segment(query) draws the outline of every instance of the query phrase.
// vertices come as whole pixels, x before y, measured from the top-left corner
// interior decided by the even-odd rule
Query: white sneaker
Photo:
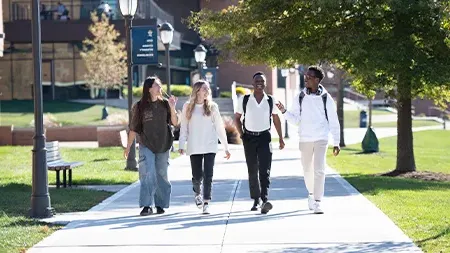
[[[319,201],[315,201],[313,209],[315,214],[322,214],[324,213],[320,206],[320,202]]]
[[[203,205],[203,214],[210,214],[209,211],[209,203],[208,205],[207,203]]]
[[[203,199],[201,195],[196,195],[195,198],[195,203],[198,208],[201,209],[203,205]]]
[[[313,195],[308,195],[308,204],[309,210],[314,210],[314,205],[315,201]]]

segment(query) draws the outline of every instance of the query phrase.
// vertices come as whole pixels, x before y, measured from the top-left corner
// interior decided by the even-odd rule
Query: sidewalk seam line
[[[234,193],[232,199],[230,198],[231,200],[231,204],[230,211],[229,211],[227,219],[226,218],[225,228],[222,240],[221,246],[220,253],[222,253],[223,248],[224,244],[224,242],[227,230],[228,224],[232,211],[234,203],[234,199],[236,198],[236,195],[240,186],[241,182],[241,180],[238,180],[237,183],[234,188]]]

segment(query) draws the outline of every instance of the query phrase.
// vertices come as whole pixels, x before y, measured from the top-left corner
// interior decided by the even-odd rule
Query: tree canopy
[[[355,79],[354,85],[368,95],[377,90],[383,90],[396,99],[399,112],[398,127],[399,136],[398,141],[397,171],[405,172],[415,170],[415,165],[412,145],[411,99],[420,96],[427,96],[443,106],[450,100],[450,0],[436,0],[254,0],[246,0],[217,12],[205,9],[191,15],[188,19],[190,26],[199,32],[202,37],[221,51],[223,57],[231,57],[242,64],[268,64],[274,66],[292,66],[297,63],[302,64],[313,64],[324,61],[334,64],[347,71]]]
[[[100,18],[93,12],[91,16],[93,23],[89,28],[93,38],[86,38],[83,42],[83,52],[81,52],[81,56],[84,61],[86,68],[85,78],[87,82],[88,86],[95,88],[102,88],[104,89],[118,87],[122,85],[127,73],[125,44],[118,40],[120,34],[114,27],[114,25],[110,24],[108,18],[104,15]]]

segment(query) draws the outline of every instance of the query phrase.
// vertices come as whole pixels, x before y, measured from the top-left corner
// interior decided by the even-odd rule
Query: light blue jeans
[[[149,206],[149,207],[156,206],[163,208],[168,208],[170,203],[171,191],[171,185],[168,179],[168,169],[170,153],[170,150],[163,153],[154,153],[149,149],[143,145],[140,145],[139,150],[139,168],[140,192],[139,203],[140,207]]]

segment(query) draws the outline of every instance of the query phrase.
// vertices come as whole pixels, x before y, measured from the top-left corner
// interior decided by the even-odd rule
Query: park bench
[[[56,185],[59,189],[61,184],[60,175],[60,171],[63,171],[63,186],[67,188],[67,170],[68,172],[68,186],[71,187],[72,185],[72,169],[79,166],[83,164],[82,162],[69,162],[63,161],[60,154],[59,145],[59,141],[54,141],[50,142],[46,142],[47,156],[46,154],[47,164],[47,169],[51,171],[56,171]]]

